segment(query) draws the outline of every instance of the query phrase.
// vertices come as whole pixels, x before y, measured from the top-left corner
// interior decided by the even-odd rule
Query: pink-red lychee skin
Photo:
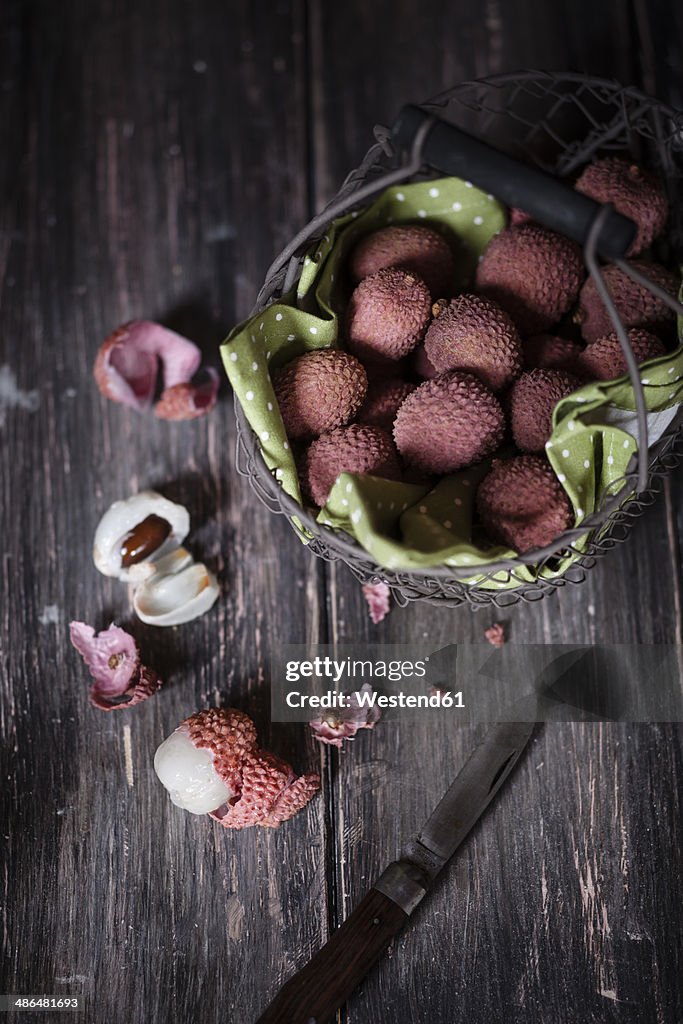
[[[531,453],[544,451],[546,441],[551,437],[553,412],[558,402],[582,386],[581,379],[562,370],[536,369],[525,373],[514,383],[508,396],[508,406],[512,431],[515,443],[520,450]]]
[[[603,277],[625,327],[643,329],[658,334],[666,334],[675,322],[675,312],[648,289],[635,282],[616,265],[608,265],[602,269]],[[583,337],[589,343],[614,331],[614,324],[598,292],[593,277],[588,277],[581,290],[578,319]],[[633,260],[630,265],[665,290],[672,298],[676,298],[681,284],[680,277],[659,264],[643,260]]]
[[[476,278],[477,290],[500,306],[508,313],[523,336],[544,332],[560,320],[576,300],[584,275],[583,263],[580,248],[576,243],[537,224],[529,223],[507,228],[492,239],[485,251],[478,266]]]
[[[368,235],[357,244],[350,255],[349,267],[352,278],[355,284],[385,268],[400,268],[418,276],[424,281],[433,296],[452,295],[456,280],[456,269],[453,254],[447,241],[442,235],[433,229],[418,225],[390,225]]]
[[[197,713],[186,720],[180,726],[188,735],[195,747],[209,749],[214,756],[213,768],[236,796],[227,804],[211,812],[210,816],[226,828],[239,829],[252,826],[275,827],[290,818],[308,802],[320,786],[320,777],[313,773],[298,777],[289,764],[271,752],[258,748],[256,729],[249,716],[235,709],[212,708]]]
[[[447,302],[438,302],[433,306],[434,318],[425,335],[424,346],[427,357],[438,373],[459,370],[472,373],[495,393],[509,386],[522,370],[521,344],[517,328],[508,314],[495,303],[480,295],[462,294]]]
[[[612,333],[588,345],[579,359],[580,372],[588,379],[602,381],[609,381],[628,373],[628,367],[617,334]],[[637,363],[640,364],[648,360],[666,354],[666,349],[660,339],[648,332],[638,329],[629,329],[628,335]]]
[[[387,268],[363,279],[352,292],[347,312],[348,349],[361,360],[376,361],[394,361],[408,355],[422,339],[430,318],[431,310],[431,295],[426,284],[418,276],[396,268]]]
[[[395,447],[390,435],[380,427],[356,424],[352,424],[322,435],[310,445],[302,464],[305,492],[317,506],[323,507],[338,476],[343,473],[364,474],[398,481],[401,476],[400,464]]]
[[[601,203],[611,203],[617,211],[632,220],[637,226],[637,234],[628,252],[629,256],[637,255],[649,246],[662,232],[668,219],[669,205],[662,183],[654,176],[630,160],[612,156],[599,160],[585,168],[575,185],[576,190]]]
[[[350,422],[356,414],[364,401],[368,386],[367,373],[357,358],[344,351],[329,349],[305,353],[288,363],[276,372],[273,379],[273,385],[287,435],[292,439],[309,439]]]
[[[501,442],[505,431],[505,418],[501,405],[493,394],[479,379],[468,373],[453,371],[423,383],[405,399],[398,412],[394,426],[394,437],[398,450],[407,464],[427,473],[448,474],[478,462],[493,452]]]
[[[572,507],[552,468],[545,458],[535,455],[521,455],[505,461],[495,460],[488,474],[481,482],[477,491],[476,504],[480,519],[491,539],[521,553],[546,546],[572,525],[574,519]]]
[[[532,336],[522,341],[522,349],[524,364],[527,369],[550,369],[563,370],[570,373],[577,373],[577,361],[582,351],[582,346],[568,339],[547,333]]]
[[[115,624],[96,634],[94,628],[82,622],[75,621],[70,624],[70,640],[83,658],[94,680],[90,692],[90,701],[93,706],[108,712],[132,707],[152,697],[163,684],[156,672],[141,663],[137,645],[133,637]]]
[[[357,421],[362,424],[378,426],[391,433],[396,415],[400,406],[405,399],[415,388],[415,384],[397,377],[388,377],[370,383],[366,399],[358,414]]]
[[[180,383],[165,389],[154,407],[154,413],[157,418],[169,421],[182,421],[200,418],[212,410],[216,404],[219,385],[218,373],[212,368],[207,368],[207,380],[197,385],[190,383]]]
[[[110,711],[132,707],[152,697],[164,684],[155,671],[145,666],[141,665],[132,687],[126,692],[124,701],[111,702],[97,693],[95,687],[91,690],[90,703],[99,710]]]
[[[509,209],[509,221],[511,225],[521,225],[533,222],[532,216],[520,208],[513,207]]]

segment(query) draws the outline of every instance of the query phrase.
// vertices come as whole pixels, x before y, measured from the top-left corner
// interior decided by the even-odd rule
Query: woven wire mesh
[[[671,213],[668,231],[657,255],[666,262],[683,257],[683,206],[676,203],[683,181],[683,114],[618,83],[568,73],[522,72],[464,83],[421,104],[515,157],[565,177],[598,154],[625,152],[654,171],[664,182],[670,201]],[[271,512],[296,518],[310,534],[309,550],[326,561],[343,561],[361,582],[382,580],[388,583],[398,604],[426,600],[452,606],[462,605],[506,607],[521,601],[533,602],[564,586],[581,583],[598,558],[627,539],[633,523],[656,498],[664,478],[683,458],[683,414],[679,411],[663,436],[648,451],[648,487],[635,495],[637,475],[634,459],[621,480],[614,481],[596,502],[596,511],[576,528],[566,531],[549,547],[476,567],[477,583],[471,583],[473,567],[397,571],[380,567],[347,533],[324,527],[281,488],[262,458],[257,440],[237,402],[237,468]],[[349,174],[329,206],[290,243],[269,271],[253,312],[258,312],[289,289],[297,281],[307,249],[320,237],[344,205],[365,202],[361,191],[392,172],[400,175],[401,163],[388,130],[380,125],[375,131],[376,140],[359,167]],[[544,569],[554,573],[558,560],[572,554],[577,557],[563,574],[541,574]],[[418,164],[404,180],[424,180],[436,175]],[[483,585],[495,577],[497,589]],[[515,589],[499,589],[506,582]]]

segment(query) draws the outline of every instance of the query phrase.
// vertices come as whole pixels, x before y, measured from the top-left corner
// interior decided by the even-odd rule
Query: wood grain
[[[322,946],[438,799],[476,739],[476,730],[421,723],[378,726],[341,751],[315,749],[300,727],[269,723],[268,664],[273,646],[285,642],[480,642],[494,615],[411,605],[373,628],[359,588],[347,571],[312,559],[283,522],[264,511],[235,472],[233,417],[228,393],[208,420],[176,425],[138,418],[98,397],[89,374],[95,352],[110,329],[133,315],[160,319],[196,340],[216,366],[218,341],[249,309],[272,256],[335,190],[369,145],[374,121],[387,122],[403,101],[424,98],[463,78],[522,66],[569,67],[648,86],[681,106],[681,12],[663,0],[459,3],[330,4],[279,0],[265,10],[243,1],[7,0],[0,13],[2,159],[0,163],[0,364],[16,383],[15,402],[0,413],[0,581],[0,704],[3,849],[0,992],[86,994],[88,1022],[252,1022],[287,978]],[[683,769],[679,728],[672,726],[555,726],[540,732],[523,766],[406,930],[340,1015],[348,1024],[455,1024],[459,1021],[594,1022],[677,1024],[683,1017],[680,986],[681,816],[675,787]],[[304,770],[321,766],[324,795],[281,830],[235,833],[172,808],[150,768],[155,747],[188,713],[217,702],[244,708],[257,720],[263,742]],[[512,642],[681,642],[681,474],[635,529],[631,541],[601,562],[584,586],[501,615]],[[110,501],[151,485],[190,507],[194,526],[189,545],[218,573],[225,593],[212,614],[184,628],[159,632],[132,622],[126,589],[97,575],[88,555],[95,524]],[[169,679],[160,696],[133,711],[103,715],[89,707],[83,669],[66,639],[71,617],[104,626],[114,617],[137,633],[145,657]]]

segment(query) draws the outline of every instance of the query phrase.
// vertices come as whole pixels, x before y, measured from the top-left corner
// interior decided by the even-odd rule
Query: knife
[[[536,722],[501,723],[488,730],[420,831],[404,848],[400,858],[387,867],[362,901],[317,954],[283,986],[256,1024],[325,1024],[348,998],[408,920],[409,916],[428,892],[437,875],[456,851],[511,773],[532,735]]]

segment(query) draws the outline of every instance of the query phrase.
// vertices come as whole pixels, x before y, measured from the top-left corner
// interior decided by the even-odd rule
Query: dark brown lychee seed
[[[391,433],[394,420],[400,406],[406,397],[415,389],[416,385],[400,378],[388,377],[384,379],[372,381],[369,386],[367,395],[357,417],[359,423],[379,426]]]
[[[479,264],[476,278],[477,290],[501,306],[511,317],[522,335],[536,334],[545,331],[560,320],[576,299],[584,274],[582,256],[577,244],[534,223],[509,227],[491,240]]]
[[[648,289],[636,283],[616,265],[607,265],[602,271],[604,279],[624,326],[628,328],[640,328],[658,334],[666,334],[675,322],[675,312]],[[583,337],[590,343],[614,331],[614,324],[598,292],[593,278],[589,277],[583,285],[580,295],[580,308],[578,317]],[[630,265],[665,290],[672,298],[676,298],[681,284],[680,277],[657,263],[642,260],[630,261]]]
[[[627,255],[634,256],[648,248],[665,227],[669,212],[667,198],[660,181],[631,161],[618,157],[608,157],[587,166],[575,184],[577,190],[601,203],[610,203],[621,213],[637,224],[637,235]]]
[[[301,473],[304,491],[316,505],[323,507],[338,476],[343,473],[366,474],[393,480],[400,480],[401,470],[396,450],[390,435],[380,427],[352,424],[326,433],[311,443],[302,462]]]
[[[456,270],[452,251],[446,239],[433,229],[418,225],[390,225],[368,235],[357,244],[351,253],[349,265],[354,284],[386,268],[400,268],[418,276],[424,281],[433,296],[453,294],[456,280]]]
[[[579,364],[582,374],[589,379],[603,381],[613,380],[629,372],[617,333],[612,333],[588,345],[579,359]],[[666,348],[658,338],[648,332],[637,329],[629,329],[628,335],[637,363],[640,364],[648,360],[666,354]]]
[[[353,356],[343,351],[330,349],[306,353],[285,365],[274,375],[273,386],[286,431],[290,439],[307,439],[345,424],[353,418],[364,401],[367,390],[367,375],[361,363]]]
[[[429,321],[431,310],[431,296],[425,283],[415,275],[399,269],[389,268],[363,279],[353,292],[349,304],[347,316],[348,348],[362,360],[375,361],[387,361],[398,360],[412,351],[422,338]]]
[[[480,519],[491,539],[521,553],[548,545],[560,534],[572,525],[574,517],[570,502],[550,465],[545,458],[535,455],[521,455],[506,461],[495,460],[488,474],[481,482],[477,491],[476,504]]]
[[[525,373],[513,384],[508,397],[508,405],[512,432],[516,444],[522,451],[531,453],[543,451],[545,444],[552,432],[552,422],[553,412],[557,403],[581,386],[581,380],[577,377],[560,370],[536,369]]]
[[[582,347],[571,340],[550,334],[539,334],[526,339],[522,343],[523,358],[525,366],[529,369],[557,369],[577,373],[577,360],[582,351]]]
[[[398,412],[394,425],[394,439],[401,455],[407,464],[429,473],[447,474],[475,463],[491,454],[501,442],[505,427],[504,414],[499,402],[489,389],[471,374],[456,371],[436,377],[422,384],[405,399]]]
[[[430,362],[439,373],[457,370],[473,373],[494,392],[502,391],[519,375],[522,365],[521,344],[518,332],[511,318],[495,303],[485,297],[472,294],[461,294],[447,303],[438,303],[433,307],[434,318],[426,333],[424,342],[425,352]]]

